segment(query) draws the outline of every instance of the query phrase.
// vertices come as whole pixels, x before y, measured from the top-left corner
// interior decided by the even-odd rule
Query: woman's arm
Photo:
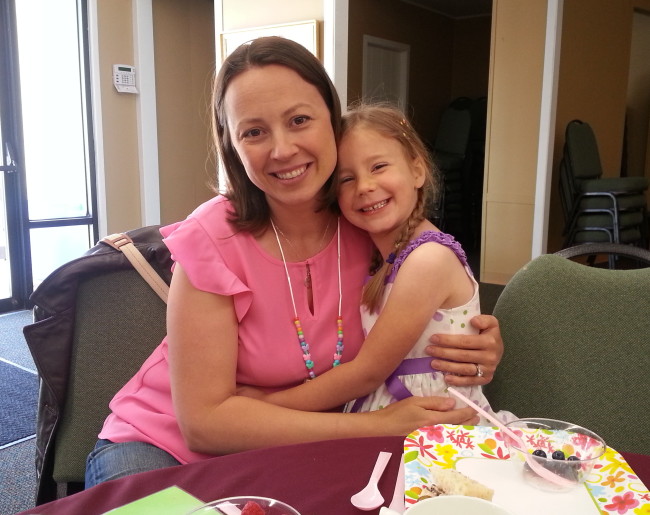
[[[504,347],[498,321],[493,315],[480,315],[473,318],[471,322],[474,327],[480,330],[480,334],[474,335],[449,335],[443,334],[433,335],[430,340],[432,344],[426,348],[426,352],[433,357],[432,367],[446,373],[446,381],[449,385],[458,386],[465,386],[484,385],[491,381],[504,352]],[[477,376],[477,363],[483,373],[482,377]]]
[[[176,416],[187,445],[192,451],[210,454],[222,454],[262,447],[331,439],[366,436],[405,435],[419,427],[438,423],[467,424],[475,420],[475,413],[470,408],[452,409],[454,403],[452,399],[434,397],[407,399],[385,410],[360,414],[302,412],[235,395],[238,326],[232,298],[199,291],[191,285],[182,267],[177,262],[173,276],[168,305],[168,331],[169,359],[172,395]]]
[[[450,307],[461,305],[470,299],[474,292],[473,285],[459,261],[450,249],[437,244],[421,246],[411,253],[397,275],[387,302],[355,359],[350,362],[340,365],[311,381],[299,386],[263,396],[263,400],[282,406],[304,410],[320,411],[332,408],[375,391],[398,366],[420,337],[435,311],[441,306]],[[247,394],[247,389],[241,389],[240,393]]]

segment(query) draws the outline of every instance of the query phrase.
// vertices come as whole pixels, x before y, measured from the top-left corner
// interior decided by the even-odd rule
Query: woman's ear
[[[416,188],[419,189],[423,187],[425,180],[427,172],[427,168],[422,158],[417,157],[413,160],[412,167],[412,172],[414,176],[416,183]]]

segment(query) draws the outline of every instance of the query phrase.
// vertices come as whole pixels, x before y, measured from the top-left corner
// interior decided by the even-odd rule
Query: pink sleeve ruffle
[[[226,296],[233,296],[237,318],[240,322],[252,303],[252,291],[227,266],[212,239],[199,222],[192,217],[182,221],[160,228],[164,243],[170,249],[173,261],[180,263],[193,286],[200,290]]]

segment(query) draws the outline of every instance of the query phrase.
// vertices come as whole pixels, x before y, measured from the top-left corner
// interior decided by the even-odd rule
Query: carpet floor
[[[12,515],[25,510],[33,508],[35,504],[36,472],[35,463],[35,439],[31,438],[25,441],[15,444],[2,450],[0,456],[0,515]]]
[[[32,311],[24,310],[0,315],[0,357],[7,361],[11,362],[36,372],[36,368],[33,361],[22,332],[24,326],[33,323]]]
[[[33,321],[31,312],[27,310],[0,315],[0,368],[7,373],[0,376],[0,432],[3,436],[1,441],[10,440],[8,444],[0,444],[0,515],[10,515],[34,507],[36,481],[35,458],[35,441],[34,436],[37,400],[37,380],[36,369],[22,333],[22,328]],[[23,414],[16,417],[15,404],[18,398],[22,398],[23,407],[18,410]],[[17,391],[15,379],[29,386],[23,391]],[[13,428],[10,433],[6,428],[9,424]]]
[[[36,425],[36,410],[38,395],[38,377],[33,372],[4,361],[0,360],[0,447],[12,442],[23,439],[34,434]]]

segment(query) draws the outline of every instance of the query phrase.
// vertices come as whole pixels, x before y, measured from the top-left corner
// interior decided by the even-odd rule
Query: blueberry
[[[532,454],[535,456],[537,456],[545,458],[547,457],[546,453],[543,450],[539,449],[535,449]]]
[[[569,461],[579,461],[579,458],[575,456],[571,456],[566,459]]]
[[[563,460],[565,459],[565,455],[562,451],[558,450],[557,450],[552,453],[552,459],[557,460]]]

